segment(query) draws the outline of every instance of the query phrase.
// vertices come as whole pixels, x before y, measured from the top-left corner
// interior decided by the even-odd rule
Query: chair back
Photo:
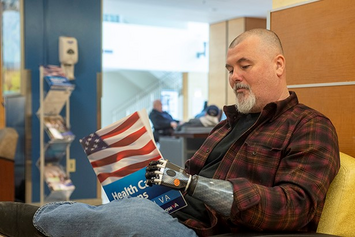
[[[344,153],[340,152],[340,161],[341,165],[338,173],[332,182],[327,193],[324,207],[318,227],[317,232],[320,233],[342,236],[355,236],[355,209],[353,206],[355,203],[355,158]]]

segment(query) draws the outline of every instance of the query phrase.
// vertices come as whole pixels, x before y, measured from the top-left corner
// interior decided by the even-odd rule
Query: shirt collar
[[[263,117],[263,115],[267,115],[267,116],[270,120],[271,121],[276,118],[285,111],[294,106],[298,104],[298,98],[295,92],[291,91],[290,92],[290,96],[283,100],[278,101],[267,104],[263,109],[261,113]],[[224,105],[223,110],[226,115],[228,123],[231,124],[235,123],[241,115],[236,109],[235,105],[228,105],[230,106],[225,106]]]

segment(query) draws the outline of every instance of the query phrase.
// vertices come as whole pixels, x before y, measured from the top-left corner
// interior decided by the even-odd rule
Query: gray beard
[[[249,96],[245,97],[243,96],[245,95],[236,93],[236,89],[233,91],[235,91],[236,97],[236,109],[241,113],[246,114],[250,112],[255,105],[256,103],[256,97],[254,93],[248,87],[249,91]],[[236,86],[234,87],[236,88]]]

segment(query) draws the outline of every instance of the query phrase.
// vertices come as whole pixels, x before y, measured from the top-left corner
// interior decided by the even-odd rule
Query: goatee
[[[256,97],[254,93],[253,93],[251,89],[248,85],[244,85],[240,83],[236,83],[238,84],[235,84],[233,89],[236,96],[236,109],[241,113],[246,114],[250,112],[255,105],[256,103]],[[243,89],[247,90],[247,91],[246,95],[244,92],[240,93],[237,92],[238,89]]]

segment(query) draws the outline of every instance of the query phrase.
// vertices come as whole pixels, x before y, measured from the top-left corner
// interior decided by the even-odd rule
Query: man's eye
[[[245,70],[246,69],[250,67],[250,65],[242,65],[241,68]]]

